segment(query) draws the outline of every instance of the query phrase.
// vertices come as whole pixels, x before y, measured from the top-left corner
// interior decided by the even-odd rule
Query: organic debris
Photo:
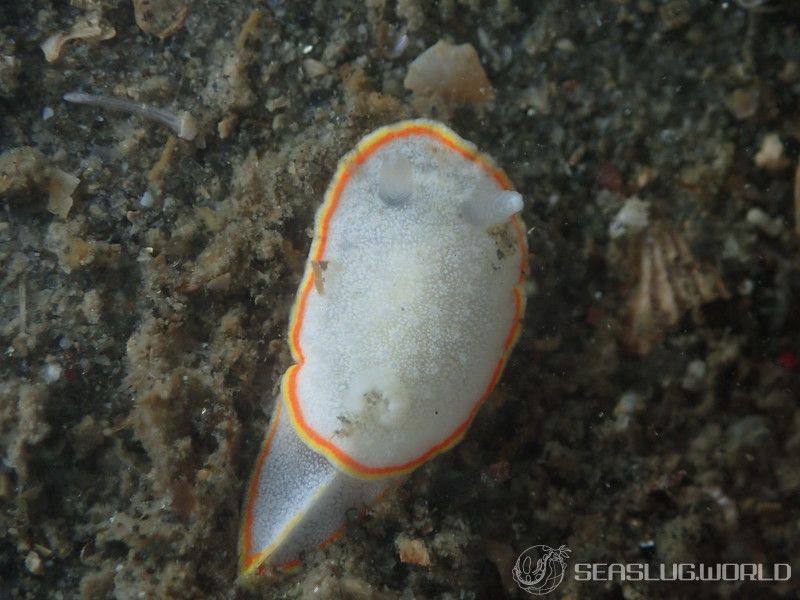
[[[400,534],[395,541],[399,556],[401,562],[418,566],[427,567],[432,564],[431,557],[427,547],[423,541],[415,538],[411,538],[405,534]]]
[[[60,59],[64,48],[67,43],[72,40],[80,40],[90,42],[112,39],[116,34],[115,28],[101,19],[97,15],[93,15],[87,18],[77,21],[69,31],[52,34],[40,46],[48,63],[54,63]]]
[[[494,98],[495,93],[488,79],[475,49],[471,44],[453,45],[442,39],[417,57],[410,65],[403,85],[412,91],[416,97],[438,96],[450,105],[465,104],[480,104]]]
[[[185,2],[174,2],[166,0],[133,0],[134,15],[136,23],[142,31],[163,40],[175,34],[184,24],[190,13],[190,5]]]
[[[799,160],[795,171],[794,182],[794,207],[795,229],[796,234],[800,237],[800,162]]]
[[[25,192],[32,192],[44,178],[44,174],[47,168],[45,156],[39,151],[29,146],[24,146],[6,151],[0,155],[0,194],[17,194]]]
[[[61,268],[66,274],[93,264],[97,266],[114,267],[119,265],[121,253],[121,248],[119,244],[111,243],[101,240],[88,239],[74,233],[74,227],[71,222],[63,223],[55,221],[48,226],[47,241],[49,249],[56,254]]]
[[[80,182],[79,178],[49,164],[48,159],[38,150],[27,146],[12,149],[0,155],[0,193],[9,197],[26,198],[37,200],[46,195],[47,199],[46,210],[62,218],[66,218],[73,204],[72,195]]]
[[[490,540],[485,540],[484,547],[487,559],[496,567],[499,577],[507,594],[512,598],[517,588],[512,575],[512,571],[514,563],[517,557],[517,553],[507,541]]]
[[[165,145],[157,162],[151,168],[148,173],[148,182],[153,189],[159,190],[163,188],[165,178],[169,170],[170,164],[177,148],[178,141],[174,136],[170,136]]]
[[[633,281],[630,294],[625,307],[627,328],[623,335],[623,343],[630,351],[640,354],[647,354],[653,346],[664,338],[666,329],[677,323],[686,311],[719,299],[728,299],[730,295],[717,269],[697,261],[690,251],[682,235],[672,227],[663,223],[658,223],[646,234],[636,237],[632,242],[633,250],[631,254]]]
[[[11,97],[18,85],[18,78],[20,71],[20,62],[16,55],[16,46],[13,40],[6,38],[0,40],[0,97]]]
[[[250,12],[248,17],[245,21],[237,37],[236,44],[236,50],[243,50],[252,39],[257,39],[257,37],[261,23],[264,19],[264,14],[260,9],[255,9]]]

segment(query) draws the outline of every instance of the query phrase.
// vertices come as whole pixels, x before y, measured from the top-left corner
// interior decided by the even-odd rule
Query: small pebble
[[[537,86],[529,86],[520,93],[519,100],[522,107],[532,109],[528,112],[529,116],[537,113],[546,114],[550,114],[549,92],[547,84]]]
[[[399,58],[407,48],[409,44],[409,38],[408,34],[403,30],[397,37],[397,38],[389,53],[389,58]]]
[[[633,416],[638,413],[643,412],[646,407],[644,399],[637,393],[633,391],[628,391],[621,396],[613,411],[615,418],[613,425],[614,430],[618,432],[624,431],[630,426]]]
[[[726,453],[730,455],[732,460],[738,460],[735,455],[760,449],[766,451],[766,446],[772,437],[768,419],[761,415],[750,415],[740,418],[728,427],[725,434],[726,439],[725,448]]]
[[[143,208],[151,208],[154,204],[154,197],[150,191],[145,191],[142,195],[139,200],[139,205]]]
[[[608,229],[609,235],[613,240],[621,237],[627,233],[635,233],[641,231],[647,227],[649,223],[649,203],[641,200],[634,195],[626,200],[623,206],[611,222]]]
[[[63,371],[61,366],[57,364],[53,363],[48,363],[43,367],[42,372],[42,376],[46,383],[53,383],[59,380]]]
[[[731,234],[726,239],[723,245],[722,258],[730,260],[742,260],[743,258],[742,250],[741,246],[735,237]]]
[[[787,61],[778,75],[778,78],[785,83],[793,83],[800,79],[800,63],[793,61]]]
[[[312,58],[306,58],[302,63],[305,74],[310,78],[316,78],[324,75],[328,73],[327,67],[321,62]]]
[[[772,219],[769,215],[759,208],[751,208],[747,213],[746,218],[747,222],[758,229],[765,234],[771,237],[778,237],[782,232],[784,228],[781,218]]]
[[[770,171],[776,171],[784,168],[789,165],[789,160],[784,154],[784,147],[777,133],[771,133],[764,136],[759,150],[755,156],[754,161],[757,167]]]
[[[705,380],[707,369],[706,364],[701,360],[697,359],[692,361],[691,361],[687,367],[682,383],[683,388],[688,391],[695,392],[700,391],[703,387]]]
[[[42,561],[37,552],[30,550],[26,556],[25,561],[25,565],[29,572],[36,575],[40,575],[44,573],[44,570]]]
[[[737,289],[738,293],[743,296],[749,296],[753,291],[755,286],[753,281],[749,278],[742,281],[739,285]]]
[[[625,181],[621,172],[611,161],[607,161],[600,165],[595,175],[595,181],[603,188],[615,191],[619,191],[623,188]]]
[[[734,116],[738,119],[743,120],[753,116],[758,108],[758,95],[756,90],[752,88],[740,88],[733,91],[726,100],[727,107]]]
[[[559,50],[572,53],[576,51],[577,49],[574,43],[571,39],[565,38],[561,38],[555,41],[555,47]]]
[[[42,110],[42,116],[43,120],[48,120],[54,116],[54,112],[53,108],[49,106],[45,106]]]

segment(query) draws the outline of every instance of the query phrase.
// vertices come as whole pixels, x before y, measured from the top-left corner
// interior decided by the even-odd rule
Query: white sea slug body
[[[248,487],[240,544],[241,571],[248,575],[264,565],[286,565],[295,561],[303,550],[331,539],[340,531],[347,510],[367,505],[405,474],[458,442],[498,380],[519,332],[524,308],[523,285],[527,270],[527,248],[520,213],[522,200],[501,169],[441,123],[414,119],[376,130],[341,160],[316,219],[316,232],[291,318],[289,337],[295,363],[286,371],[272,421]]]

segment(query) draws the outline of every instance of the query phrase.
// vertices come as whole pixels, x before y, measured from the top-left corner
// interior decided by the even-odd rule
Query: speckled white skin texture
[[[499,185],[479,166],[429,137],[415,136],[389,141],[365,162],[348,183],[330,223],[322,290],[310,291],[299,341],[306,359],[296,381],[301,411],[310,427],[363,465],[379,468],[402,464],[416,459],[447,438],[463,423],[488,387],[516,315],[513,289],[520,277],[521,252],[512,226],[507,219],[500,226],[504,235],[493,234],[464,216],[464,203],[474,199],[476,191],[490,203],[502,194]],[[385,160],[397,166],[399,156],[410,160],[412,176],[406,195],[396,181],[380,181],[388,173],[403,173],[402,167],[382,168]],[[379,191],[391,188],[393,197],[382,199]]]
[[[275,543],[273,551],[266,559],[267,564],[279,565],[297,558],[301,552],[318,545],[327,539],[343,524],[347,510],[360,508],[374,501],[393,480],[368,481],[354,478],[336,469],[321,455],[308,448],[297,436],[284,409],[283,414],[278,410],[273,416],[278,422],[269,452],[261,467],[256,493],[252,499],[252,553],[258,553]]]

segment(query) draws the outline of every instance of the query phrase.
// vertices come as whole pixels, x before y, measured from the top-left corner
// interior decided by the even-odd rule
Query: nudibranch
[[[240,540],[240,570],[244,576],[265,567],[297,564],[301,552],[332,540],[341,532],[347,510],[366,506],[413,469],[459,442],[498,380],[520,331],[525,302],[523,286],[527,271],[527,247],[520,212],[524,203],[503,171],[471,144],[440,123],[413,119],[384,127],[366,136],[340,162],[316,217],[315,235],[291,316],[289,338],[294,363],[284,375],[272,419],[247,489]]]

